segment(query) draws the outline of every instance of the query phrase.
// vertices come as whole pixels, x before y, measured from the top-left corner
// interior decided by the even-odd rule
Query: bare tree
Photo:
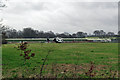
[[[6,39],[5,41],[6,36],[6,32],[5,32],[8,28],[5,26],[4,26],[2,22],[3,20],[4,19],[0,18],[0,39],[2,38],[2,40],[1,39],[0,42],[1,45],[1,40],[2,42],[2,43],[6,43]],[[0,10],[4,10],[2,9],[6,7],[6,4],[1,1],[0,2]],[[6,0],[6,1],[7,1],[8,0]]]
[[[98,30],[96,30],[92,33],[96,36],[99,36],[100,35],[100,31]]]

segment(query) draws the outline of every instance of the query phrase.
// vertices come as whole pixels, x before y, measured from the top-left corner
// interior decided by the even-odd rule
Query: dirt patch
[[[93,53],[96,54],[106,54],[104,53]]]
[[[119,71],[113,71],[109,72],[111,71],[109,70],[111,66],[105,65],[98,65],[85,63],[83,64],[78,65],[74,64],[56,64],[46,65],[44,66],[43,75],[42,77],[47,78],[82,78],[80,77],[84,78],[85,75],[86,76],[91,76],[93,73],[94,75],[93,77],[99,76],[103,74],[110,76],[109,74],[117,76],[117,72]],[[4,75],[7,75],[3,77],[10,77],[14,75],[17,75],[17,77],[22,78],[22,74],[24,74],[26,73],[22,73],[25,71],[21,72],[23,71],[20,71],[20,69],[17,68],[9,70],[7,74]],[[39,73],[38,70],[40,70],[40,67],[41,66],[35,68],[35,70],[33,67],[30,71],[30,68],[28,71],[26,70],[28,74],[27,77],[30,78],[34,78],[32,77],[37,78],[38,78]],[[105,77],[103,76],[101,77],[106,78],[106,75]],[[34,71],[32,72],[33,68],[34,69]],[[84,75],[84,76],[80,76],[83,75]],[[108,72],[110,73],[107,73]]]
[[[112,62],[108,62],[106,63],[114,64],[118,64],[118,61],[110,61]]]
[[[118,60],[118,58],[108,58],[111,60]]]
[[[105,65],[94,65],[93,63],[92,67],[93,65],[93,69],[92,73],[89,72],[91,68],[91,64],[83,64],[79,65],[71,64],[57,64],[53,66],[52,66],[51,70],[53,70],[49,73],[48,73],[49,77],[53,77],[53,74],[52,76],[50,73],[54,74],[54,77],[55,77],[60,74],[62,75],[66,75],[70,77],[75,77],[75,78],[78,77],[77,78],[82,76],[76,76],[74,76],[78,74],[82,75],[86,75],[86,73],[95,74],[94,76],[98,76],[101,75],[101,77],[104,73],[106,76],[106,72],[105,71],[109,72],[109,74],[107,73],[108,76],[111,76],[108,74],[114,75],[115,73],[115,71],[111,71],[111,73],[109,70],[111,66]],[[44,76],[47,77],[47,75]],[[116,73],[117,75],[117,72]],[[71,76],[70,75],[71,73]]]
[[[104,55],[112,55],[114,53],[94,53],[92,54]]]

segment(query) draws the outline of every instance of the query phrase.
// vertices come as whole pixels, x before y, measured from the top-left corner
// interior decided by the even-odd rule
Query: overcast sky
[[[42,1],[35,0],[37,1],[31,0],[30,1],[26,0],[22,1],[18,0],[14,0],[10,1],[10,0],[6,3],[7,5],[7,7],[3,10],[2,11],[2,18],[4,19],[3,22],[4,24],[9,26],[18,30],[22,30],[22,29],[27,27],[31,27],[34,29],[46,31],[50,31],[50,30],[57,33],[66,32],[72,33],[80,31],[85,31],[83,32],[91,33],[95,30],[97,30],[101,29],[107,32],[110,31],[115,32],[115,34],[118,30],[118,3],[116,2],[94,2],[94,0],[90,0],[92,2],[87,2],[89,0],[85,0],[86,2],[74,1],[66,1],[66,2],[58,0],[50,1]],[[114,0],[110,0],[112,1]]]

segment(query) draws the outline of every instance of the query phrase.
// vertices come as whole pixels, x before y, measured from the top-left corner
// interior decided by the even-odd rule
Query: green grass
[[[118,43],[63,43],[59,44],[53,43],[32,43],[30,44],[29,45],[29,49],[31,49],[33,50],[31,51],[36,53],[35,57],[31,58],[28,62],[27,67],[29,67],[31,69],[35,67],[37,67],[38,69],[34,72],[35,74],[39,73],[40,68],[38,68],[42,64],[42,60],[47,54],[49,50],[53,50],[48,57],[46,64],[51,65],[54,63],[55,64],[75,64],[79,65],[84,64],[89,64],[91,61],[95,63],[95,65],[106,65],[111,66],[112,70],[117,70],[118,60]],[[11,77],[10,74],[13,76],[17,76],[20,73],[17,70],[21,69],[24,70],[26,66],[23,66],[23,61],[21,56],[19,56],[20,52],[14,48],[17,45],[13,44],[6,44],[2,46],[2,55],[3,73],[3,77]],[[31,72],[29,72],[30,75],[34,75],[32,70]],[[20,75],[22,73],[21,71]],[[17,72],[18,74],[16,74]],[[24,72],[23,74],[25,74]]]

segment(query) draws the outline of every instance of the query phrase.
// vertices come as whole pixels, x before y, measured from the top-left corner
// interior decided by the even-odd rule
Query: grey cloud
[[[80,2],[22,2],[18,3],[14,2],[13,3],[8,5],[10,6],[5,10],[3,12],[4,16],[3,16],[6,24],[12,26],[17,29],[23,29],[22,28],[25,26],[30,26],[36,29],[49,31],[47,30],[52,30],[56,32],[70,32],[72,33],[78,31],[82,31],[91,32],[96,29],[102,29],[106,31],[112,31],[116,32],[117,30],[117,20],[118,14],[117,10],[118,8],[117,3],[113,2],[84,2],[86,3]],[[20,28],[19,27],[19,26],[23,26]]]

